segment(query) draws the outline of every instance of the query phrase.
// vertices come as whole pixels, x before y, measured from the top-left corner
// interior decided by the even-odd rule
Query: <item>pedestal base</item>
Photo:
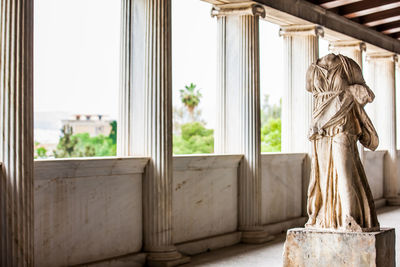
[[[306,267],[323,266],[348,267],[353,266],[364,267],[395,267],[395,229],[382,229],[376,232],[339,232],[311,230],[303,228],[295,228],[288,230],[284,248],[283,263],[283,267]]]

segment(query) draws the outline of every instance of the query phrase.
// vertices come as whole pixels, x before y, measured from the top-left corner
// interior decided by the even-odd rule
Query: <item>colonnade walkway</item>
[[[278,267],[282,266],[282,259],[283,247],[285,239],[285,234],[282,234],[273,241],[265,244],[258,245],[238,244],[234,246],[217,250],[191,257],[191,263],[182,266],[186,267],[201,267],[205,266],[210,267]],[[387,206],[378,210],[378,217],[381,227],[387,227],[396,228],[396,262],[400,265],[400,207],[391,207]]]

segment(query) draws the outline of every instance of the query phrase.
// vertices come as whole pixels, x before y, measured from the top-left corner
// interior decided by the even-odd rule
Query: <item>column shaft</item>
[[[365,43],[364,43],[360,41],[336,41],[329,44],[329,50],[335,53],[344,55],[352,59],[360,66],[361,70],[363,70],[363,65],[362,54],[364,50],[365,52],[366,47]],[[358,142],[357,147],[358,145],[358,150],[361,162],[364,163],[364,147]]]
[[[396,132],[396,114],[395,101],[396,97],[395,90],[395,63],[396,57],[392,54],[371,54],[367,56],[368,62],[370,85],[375,94],[375,100],[372,104],[370,111],[372,108],[372,120],[378,133],[380,143],[378,149],[383,150],[387,150],[387,154],[385,158],[384,177],[384,196],[389,199],[389,203],[398,196],[399,187],[397,171]]]
[[[280,28],[280,34],[284,39],[285,51],[284,51],[286,82],[282,104],[282,152],[308,153],[303,163],[302,184],[302,206],[303,216],[307,216],[307,192],[311,168],[311,145],[308,139],[309,128],[311,123],[313,104],[312,95],[306,91],[306,72],[310,65],[318,60],[319,46],[318,37],[323,34],[323,29],[318,26],[312,25],[297,25],[293,26],[288,26]]]
[[[172,227],[172,113],[171,32],[171,0],[123,0],[122,5],[121,68],[120,105],[119,151],[119,155],[149,156],[149,162],[144,174],[143,185],[143,228],[144,250],[148,253],[147,260],[147,266],[173,266],[187,262],[189,258],[182,256],[173,244]]]
[[[217,114],[217,125],[215,130],[214,141],[214,153],[218,154],[222,154],[226,152],[226,138],[227,134],[225,125],[227,116],[226,111],[226,47],[226,17],[217,17],[218,29],[218,65],[217,69],[218,73],[217,90],[217,97],[216,95],[218,105],[217,106],[218,111]]]
[[[261,225],[261,165],[260,114],[260,89],[259,34],[259,16],[265,16],[264,9],[256,4],[236,9],[220,7],[214,8],[212,14],[218,16],[219,32],[219,80],[217,97],[220,109],[216,135],[216,153],[239,153],[244,155],[240,165],[239,178],[239,229],[242,233],[242,242],[261,243],[271,239],[268,233],[264,232]]]
[[[239,65],[240,69],[239,83],[240,113],[239,119],[241,124],[239,129],[241,146],[240,151],[244,154],[244,158],[241,164],[241,173],[239,183],[239,230],[253,230],[261,225],[261,189],[260,148],[261,144],[260,135],[260,100],[259,59],[259,20],[258,16],[245,15],[239,17],[240,37]]]
[[[130,140],[133,134],[131,134],[132,126],[132,113],[131,98],[133,87],[133,78],[131,73],[133,68],[133,60],[132,55],[134,47],[133,46],[133,41],[132,28],[134,27],[133,20],[133,4],[132,0],[122,0],[121,5],[121,30],[120,53],[120,79],[119,102],[119,112],[117,138],[117,156],[128,156],[132,154],[131,148],[132,148],[131,140]]]
[[[302,153],[311,151],[311,146],[307,138],[312,115],[312,95],[306,91],[306,74],[308,67],[318,59],[318,36],[323,34],[322,29],[313,25],[308,25],[304,26],[291,26],[281,28],[280,33],[284,39],[285,50],[284,54],[285,64],[286,82],[282,105],[282,152],[298,152]]]
[[[2,166],[0,181],[0,266],[34,266],[33,199],[33,1],[1,0],[0,6],[0,128],[2,133],[0,140],[0,160]]]
[[[146,178],[144,182],[144,187],[145,201],[144,205],[145,249],[148,251],[168,250],[173,245],[172,238],[172,137],[172,92],[171,59],[171,41],[170,37],[171,29],[171,22],[170,18],[171,6],[169,0],[147,0],[145,5],[146,23],[145,49],[144,82],[145,85],[144,100],[145,131],[144,146],[145,155],[151,157],[149,165],[146,169]]]

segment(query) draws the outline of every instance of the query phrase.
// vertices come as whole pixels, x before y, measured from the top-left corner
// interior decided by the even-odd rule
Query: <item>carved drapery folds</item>
[[[363,107],[374,100],[374,93],[366,84],[361,70],[355,61],[343,55],[328,54],[310,66],[307,72],[306,90],[313,95],[314,100],[311,129],[308,137],[312,144],[312,166],[311,177],[308,192],[308,204],[307,209],[309,217],[306,227],[319,229],[323,228],[344,231],[378,231],[379,227],[372,195],[356,146],[358,139],[366,147],[373,150],[377,148],[379,140],[374,127]]]
[[[356,40],[351,40],[347,41],[339,41],[331,42],[329,45],[329,51],[330,51],[337,54],[341,54],[350,58],[354,60],[360,67],[363,71],[363,59],[362,55],[366,50],[366,45],[364,42]],[[365,163],[364,162],[364,148],[359,142],[357,146],[361,162]]]
[[[34,266],[33,233],[33,136],[33,1],[1,0],[0,5],[0,125],[1,132],[0,145],[0,159],[2,170],[0,180],[0,266]]]

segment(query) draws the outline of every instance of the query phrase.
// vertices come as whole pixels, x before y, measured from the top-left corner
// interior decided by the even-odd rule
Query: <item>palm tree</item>
[[[200,99],[202,96],[199,89],[196,90],[196,85],[192,83],[191,82],[190,86],[185,85],[185,89],[181,89],[180,91],[180,95],[182,103],[183,103],[188,110],[192,121],[194,121],[194,109],[199,105],[200,101]]]

